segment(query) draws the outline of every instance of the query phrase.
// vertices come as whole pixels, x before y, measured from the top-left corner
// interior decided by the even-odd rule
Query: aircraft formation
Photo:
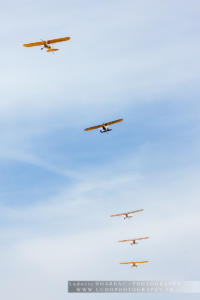
[[[144,211],[144,209],[141,209],[137,210],[121,213],[116,214],[112,215],[110,215],[110,217],[114,217],[123,216],[124,218],[124,220],[128,218],[132,218],[131,214],[139,213],[140,212]],[[117,242],[124,243],[129,242],[131,246],[138,244],[137,240],[138,241],[149,239],[149,237],[145,236],[147,237],[134,238],[132,239],[120,240]],[[146,261],[146,260],[144,261],[136,261],[122,262],[119,264],[128,264],[132,266],[133,267],[138,267],[137,263],[138,264],[147,263],[150,261]]]
[[[40,46],[42,51],[45,47],[47,53],[48,52],[54,52],[60,50],[57,48],[53,48],[53,44],[68,41],[72,38],[68,36],[65,37],[48,40],[43,40],[36,42],[26,43],[22,45],[25,47],[31,47]],[[110,126],[121,122],[124,120],[122,118],[104,123],[90,127],[83,129],[86,131],[91,131],[96,129],[100,129],[100,133],[107,133],[111,131],[113,130],[107,126]],[[124,217],[124,219],[132,218],[134,216],[130,215],[141,212],[145,209],[138,209],[140,210],[131,211],[112,215],[109,217],[115,217],[120,216]],[[138,241],[145,240],[149,238],[150,237],[142,237],[140,238],[136,238],[124,240],[119,240],[120,243],[129,242],[132,246],[139,243],[136,242]],[[120,264],[123,264],[130,265],[133,267],[138,267],[138,264],[148,263],[150,261],[130,261],[126,262],[120,262]]]

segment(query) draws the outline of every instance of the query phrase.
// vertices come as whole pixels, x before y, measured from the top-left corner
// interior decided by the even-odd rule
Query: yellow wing
[[[139,261],[134,263],[137,263],[135,264],[142,263],[148,263],[150,261]]]
[[[102,125],[96,125],[98,126],[94,126],[89,128],[83,129],[86,131],[94,130],[95,129],[102,128],[104,126]]]
[[[44,45],[44,42],[42,41],[39,42],[29,43],[23,45],[24,47],[28,47],[39,46]]]
[[[47,40],[47,44],[58,43],[58,42],[62,42],[70,40],[70,37],[62,37],[64,38],[60,38],[49,40]]]
[[[135,262],[120,262],[120,264],[133,264]]]
[[[113,121],[103,124],[106,126],[110,125],[124,121],[122,120],[124,119],[120,119]]]

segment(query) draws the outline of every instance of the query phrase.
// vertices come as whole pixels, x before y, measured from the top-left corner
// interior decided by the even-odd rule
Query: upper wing
[[[128,212],[125,214],[130,214],[140,212],[144,210],[145,209],[138,209],[140,210],[130,211],[132,212]]]
[[[117,120],[105,123],[104,125],[106,126],[110,125],[124,121],[122,120],[124,119],[119,119]]]
[[[133,262],[120,262],[120,264],[133,264]]]
[[[60,38],[49,40],[47,40],[47,44],[49,44],[61,42],[70,40],[70,37],[62,37],[64,38]]]
[[[84,129],[86,131],[94,130],[95,129],[102,128],[103,127],[103,123],[102,125],[99,125],[88,128]]]
[[[137,261],[139,262],[134,262],[137,263],[148,263],[150,261]]]
[[[39,42],[29,43],[23,45],[24,47],[28,47],[39,46],[44,45],[44,42],[42,41]]]

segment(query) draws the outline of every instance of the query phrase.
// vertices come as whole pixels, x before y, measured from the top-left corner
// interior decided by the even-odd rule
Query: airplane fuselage
[[[113,129],[108,128],[107,126],[103,125],[102,128],[103,129],[99,131],[102,133],[103,133],[111,131]]]
[[[137,244],[137,243],[134,239],[131,243],[131,245]]]
[[[133,217],[131,216],[130,216],[127,214],[125,214],[124,217],[124,219],[131,218]]]
[[[47,52],[52,52],[57,51],[60,49],[54,48],[53,49],[51,45],[46,42],[48,41],[43,41],[44,43],[42,48],[41,49],[42,51],[45,47],[47,50]]]
[[[47,41],[42,41],[44,42],[42,50],[44,48],[51,49],[51,45],[47,44]]]

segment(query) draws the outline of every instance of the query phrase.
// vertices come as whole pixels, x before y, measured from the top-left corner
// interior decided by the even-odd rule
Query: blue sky
[[[129,280],[154,279],[199,280],[199,258],[200,244],[198,239],[200,226],[199,215],[199,184],[200,150],[199,57],[200,50],[199,33],[199,2],[193,0],[189,2],[176,0],[163,3],[159,1],[102,1],[98,3],[89,1],[21,1],[4,3],[0,12],[1,38],[4,42],[1,47],[0,158],[0,237],[1,293],[4,299],[47,299],[84,298],[84,295],[64,295],[66,280]],[[53,56],[36,48],[28,49],[22,47],[23,43],[52,38],[70,34],[71,40],[60,45],[60,50]],[[123,117],[125,122],[114,126],[110,135],[101,135],[97,132],[83,132],[84,127]],[[116,240],[149,234],[150,238],[133,249],[125,245],[118,245]],[[125,222],[121,219],[109,219],[111,213],[144,208],[144,212]],[[147,259],[152,262],[135,270],[118,264],[121,260]],[[134,295],[122,295],[127,299]],[[149,296],[137,295],[141,299]],[[99,295],[90,295],[92,299]]]

